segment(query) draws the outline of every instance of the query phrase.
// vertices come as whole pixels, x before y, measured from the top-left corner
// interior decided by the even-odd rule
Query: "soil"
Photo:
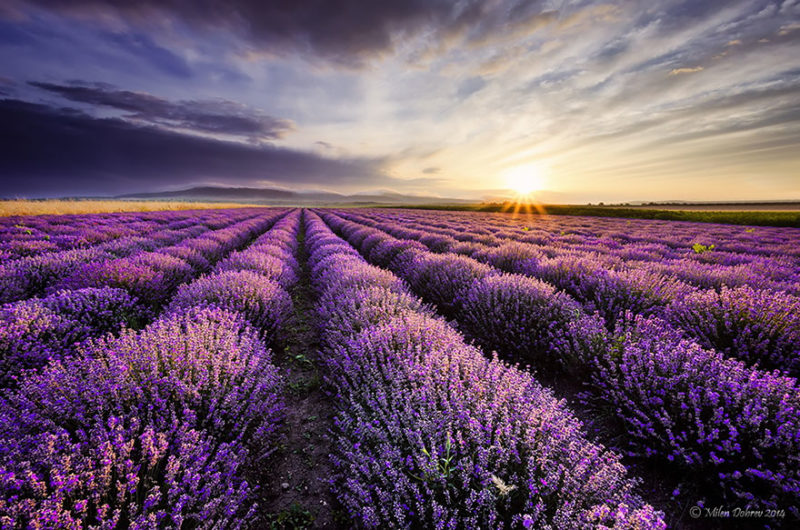
[[[320,371],[323,366],[319,358],[319,338],[313,327],[313,292],[309,281],[308,256],[304,244],[304,228],[297,237],[300,244],[299,259],[301,270],[300,279],[292,293],[295,314],[289,329],[284,351],[275,353],[275,363],[282,370],[285,383],[284,397],[286,408],[282,443],[270,463],[259,501],[261,515],[254,527],[281,529],[331,529],[343,527],[339,505],[330,490],[329,480],[333,473],[328,457],[331,452],[331,438],[329,434],[332,427],[335,410],[331,399],[326,391]]]

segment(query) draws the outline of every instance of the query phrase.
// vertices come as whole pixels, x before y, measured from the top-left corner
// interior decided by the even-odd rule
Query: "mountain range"
[[[348,195],[325,191],[294,191],[272,188],[230,187],[204,186],[182,190],[126,194],[113,197],[117,199],[163,200],[184,200],[208,202],[238,202],[265,205],[286,205],[309,206],[338,205],[414,205],[437,204],[467,204],[475,202],[461,199],[411,195],[383,191]]]

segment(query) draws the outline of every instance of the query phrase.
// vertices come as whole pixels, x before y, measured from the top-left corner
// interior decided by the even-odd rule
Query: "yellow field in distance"
[[[252,207],[257,205],[252,205],[237,203],[217,203],[170,201],[137,201],[115,200],[0,200],[0,217],[21,215],[70,214],[82,214],[116,212],[145,212],[149,211],[230,208]]]

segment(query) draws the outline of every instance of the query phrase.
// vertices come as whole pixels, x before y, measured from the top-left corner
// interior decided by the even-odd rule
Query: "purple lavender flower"
[[[182,285],[168,307],[169,312],[178,312],[194,306],[207,306],[216,307],[238,313],[245,317],[255,328],[259,329],[269,345],[278,343],[284,328],[292,313],[292,303],[289,294],[277,283],[257,273],[250,271],[228,271],[209,275],[191,283]]]
[[[428,253],[419,256],[414,260],[405,263],[401,276],[408,281],[412,289],[421,296],[435,305],[444,316],[452,316],[458,308],[459,304],[458,300],[464,290],[468,288],[474,280],[480,280],[500,273],[497,270],[465,257],[453,255],[436,255]]]
[[[334,484],[338,496],[357,523],[366,527],[501,528],[528,525],[563,527],[588,527],[616,522],[642,528],[665,528],[661,517],[635,495],[617,456],[585,440],[574,417],[527,373],[486,358],[443,321],[431,317],[403,287],[346,250],[314,262],[315,244],[330,246],[330,234],[315,214],[307,216],[312,273],[317,291],[322,293],[318,306],[330,381],[341,404],[336,424],[337,450],[332,457],[338,471]],[[371,277],[382,282],[382,287],[365,282]]]
[[[289,288],[297,282],[297,275],[293,266],[293,262],[265,252],[259,248],[249,248],[245,251],[232,253],[216,267],[216,271],[242,271],[246,270],[258,273],[276,282],[285,288]]]
[[[591,378],[598,399],[615,410],[627,433],[625,441],[631,453],[662,460],[665,465],[676,466],[692,473],[693,481],[708,486],[702,490],[710,499],[763,508],[786,509],[798,517],[797,502],[800,486],[800,399],[795,379],[748,368],[742,363],[719,355],[683,338],[680,332],[659,319],[638,316],[630,320],[613,343],[613,347],[596,358]]]
[[[109,332],[115,333],[126,327],[141,327],[149,317],[149,312],[125,291],[118,289],[104,288],[60,292],[45,298],[17,302],[0,306],[0,380],[0,386],[13,385],[16,379],[27,370],[40,368],[51,360],[73,354],[77,344],[93,337],[98,337]]]
[[[747,286],[730,289],[724,286],[719,292],[711,290],[695,292],[671,304],[665,312],[665,319],[685,331],[686,335],[696,340],[703,346],[742,360],[749,364],[757,364],[768,369],[780,369],[795,377],[800,376],[800,298],[785,293],[753,289]]]
[[[83,264],[101,261],[107,258],[108,254],[98,249],[77,249],[23,258],[6,263],[0,266],[0,302],[10,302],[23,299],[41,294],[52,282],[54,278],[61,278]]]
[[[214,522],[225,525],[245,521],[252,515],[252,487],[244,477],[247,468],[270,454],[274,447],[276,425],[283,409],[278,394],[280,378],[268,351],[240,316],[218,309],[196,308],[153,324],[140,333],[126,332],[117,339],[103,339],[92,344],[80,355],[51,364],[40,374],[23,379],[20,388],[0,400],[0,522],[49,521],[52,525],[87,524],[137,525],[149,521],[168,526]]]

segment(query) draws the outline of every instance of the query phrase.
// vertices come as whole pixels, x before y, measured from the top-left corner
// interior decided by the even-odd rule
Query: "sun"
[[[547,214],[536,193],[546,189],[546,180],[545,173],[540,165],[535,163],[529,163],[512,167],[503,172],[502,176],[505,180],[506,186],[516,194],[515,198],[504,206],[503,211],[511,210],[515,218],[519,213],[523,213],[527,218],[531,218],[535,211],[540,217]]]
[[[525,197],[543,189],[545,185],[545,181],[544,174],[540,166],[536,164],[525,164],[523,165],[515,166],[507,170],[503,174],[507,187],[518,195]]]

